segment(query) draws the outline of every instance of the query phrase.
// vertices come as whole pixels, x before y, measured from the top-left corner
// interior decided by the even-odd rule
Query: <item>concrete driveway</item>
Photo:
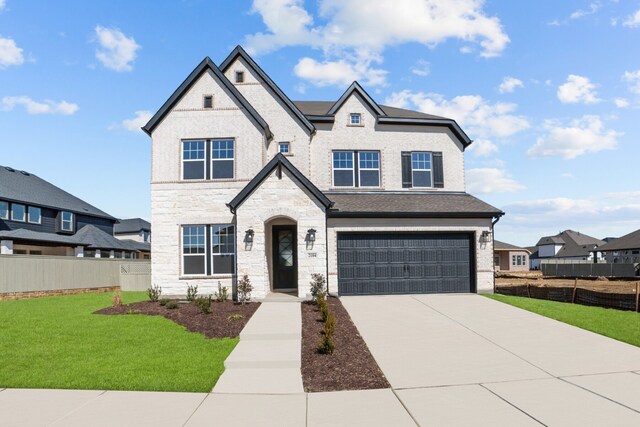
[[[401,402],[417,423],[424,425],[591,425],[640,425],[640,348],[620,342],[477,295],[418,295],[414,296],[383,296],[343,297],[342,301]]]

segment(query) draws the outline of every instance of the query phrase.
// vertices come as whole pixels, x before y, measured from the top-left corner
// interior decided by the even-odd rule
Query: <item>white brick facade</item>
[[[263,168],[277,154],[279,142],[289,142],[291,151],[286,158],[321,191],[332,190],[332,150],[374,150],[380,152],[380,186],[377,191],[414,191],[402,188],[401,151],[437,151],[443,153],[444,187],[427,189],[434,192],[461,192],[465,191],[464,172],[464,145],[447,127],[420,125],[382,125],[377,123],[375,114],[358,94],[350,96],[337,112],[333,123],[315,123],[315,134],[304,128],[285,105],[242,57],[238,57],[224,71],[226,77],[265,121],[273,137],[269,141],[256,121],[211,70],[204,72],[152,129],[152,220],[154,235],[152,241],[152,281],[163,288],[165,295],[185,294],[187,284],[198,284],[200,294],[215,293],[218,283],[231,288],[236,281],[233,274],[188,277],[183,274],[181,230],[182,225],[234,224],[236,229],[236,260],[238,277],[247,273],[254,287],[253,297],[262,298],[272,291],[271,226],[279,224],[297,224],[297,262],[298,296],[307,296],[311,273],[325,273],[332,293],[337,291],[337,268],[336,237],[338,231],[448,231],[473,233],[476,241],[476,285],[479,292],[489,292],[493,290],[492,245],[479,242],[482,231],[491,231],[491,219],[327,219],[324,206],[285,169],[279,178],[274,170],[243,202],[234,215],[227,205]],[[234,175],[232,179],[186,181],[182,179],[182,140],[211,138],[234,138]],[[362,126],[349,126],[349,113],[361,113]],[[309,228],[317,230],[315,243],[310,248],[305,240]],[[254,231],[253,245],[245,245],[245,232],[250,229]],[[213,96],[213,108],[203,108],[203,96]],[[235,84],[235,71],[244,71],[244,82]]]

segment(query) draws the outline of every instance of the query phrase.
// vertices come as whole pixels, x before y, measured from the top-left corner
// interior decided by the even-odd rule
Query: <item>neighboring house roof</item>
[[[354,81],[346,91],[342,95],[332,106],[327,113],[329,115],[334,115],[342,106],[354,93],[359,95],[367,104],[378,116],[386,114],[374,100],[369,95],[360,85],[357,81]]]
[[[151,224],[147,221],[141,218],[131,218],[129,219],[122,219],[114,225],[114,234],[127,234],[138,233],[141,231],[151,231]]]
[[[70,211],[81,214],[115,220],[115,218],[101,210],[35,175],[24,171],[19,171],[7,166],[0,166],[0,199],[7,199],[13,201],[56,209]]]
[[[93,225],[86,225],[73,235],[61,235],[54,233],[39,232],[25,229],[20,229],[0,231],[0,238],[16,240],[23,240],[79,246],[84,246],[92,249],[137,250],[145,250],[134,247],[125,241],[117,239]]]
[[[132,250],[144,252],[149,252],[151,251],[151,247],[150,243],[146,242],[141,242],[129,239],[123,239],[119,241],[126,246],[128,250]]]
[[[598,247],[597,250],[605,252],[608,251],[619,250],[640,249],[640,229],[639,229],[605,244]]]
[[[202,74],[210,70],[229,93],[231,97],[236,99],[262,130],[265,136],[268,140],[272,139],[272,135],[267,123],[254,108],[241,94],[236,88],[224,75],[209,57],[205,57],[201,63],[196,67],[156,113],[142,129],[150,136],[155,128],[171,110],[175,105],[197,80]]]
[[[288,159],[279,152],[236,196],[232,201],[226,204],[234,214],[237,209],[246,199],[270,174],[275,169],[284,167],[299,182],[324,205],[325,209],[329,208],[333,203],[328,199],[322,191],[321,191],[296,168],[290,163]]]
[[[526,248],[530,253],[530,260],[533,259],[538,259],[539,257],[539,255],[538,250],[536,246],[532,246],[534,247],[526,247]]]
[[[537,246],[552,245],[562,245],[562,246],[556,255],[548,258],[557,258],[580,257],[589,256],[593,249],[598,248],[606,243],[604,241],[572,230],[565,230],[557,235],[544,237],[539,240]]]
[[[427,218],[445,217],[476,218],[482,217],[491,218],[503,216],[504,212],[466,193],[426,192],[422,193],[414,192],[386,192],[329,192],[325,193],[335,204],[328,214],[331,217],[404,217]]]
[[[520,247],[500,241],[494,239],[494,251],[523,251],[527,252],[531,254],[530,250],[526,248]]]
[[[224,74],[230,65],[240,56],[247,64],[274,93],[298,121],[301,124],[305,127],[310,134],[315,133],[315,127],[300,110],[259,66],[246,52],[239,44],[220,65],[219,68]]]

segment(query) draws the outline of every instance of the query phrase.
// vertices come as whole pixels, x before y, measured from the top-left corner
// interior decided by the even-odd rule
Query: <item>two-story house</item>
[[[141,218],[130,218],[128,219],[119,219],[115,224],[113,230],[113,235],[133,249],[137,251],[137,258],[144,259],[150,259],[151,224],[147,221]]]
[[[103,211],[37,176],[29,172],[17,170],[8,166],[0,166],[0,255],[45,255],[108,258],[137,258],[138,249],[113,237],[113,230],[116,219]]]
[[[239,276],[248,275],[254,287],[253,297],[261,298],[271,292],[285,291],[307,296],[312,272],[326,275],[329,289],[342,295],[371,294],[492,291],[493,287],[493,223],[504,213],[465,192],[464,151],[472,142],[454,120],[379,104],[355,81],[337,101],[292,102],[241,47],[237,47],[218,67],[208,56],[200,63],[143,128],[152,137],[152,213],[153,235],[152,281],[169,294],[186,294],[187,284],[198,285],[201,293],[213,292],[219,283],[234,289]]]
[[[542,262],[561,262],[580,261],[601,262],[605,261],[601,252],[598,248],[607,242],[572,230],[566,230],[553,236],[547,236],[540,238],[536,245],[535,249],[530,258],[531,268],[535,269],[539,269]]]

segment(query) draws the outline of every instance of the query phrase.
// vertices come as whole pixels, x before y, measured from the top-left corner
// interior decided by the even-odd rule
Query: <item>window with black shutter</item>
[[[401,152],[402,188],[444,188],[443,157],[441,152]]]

